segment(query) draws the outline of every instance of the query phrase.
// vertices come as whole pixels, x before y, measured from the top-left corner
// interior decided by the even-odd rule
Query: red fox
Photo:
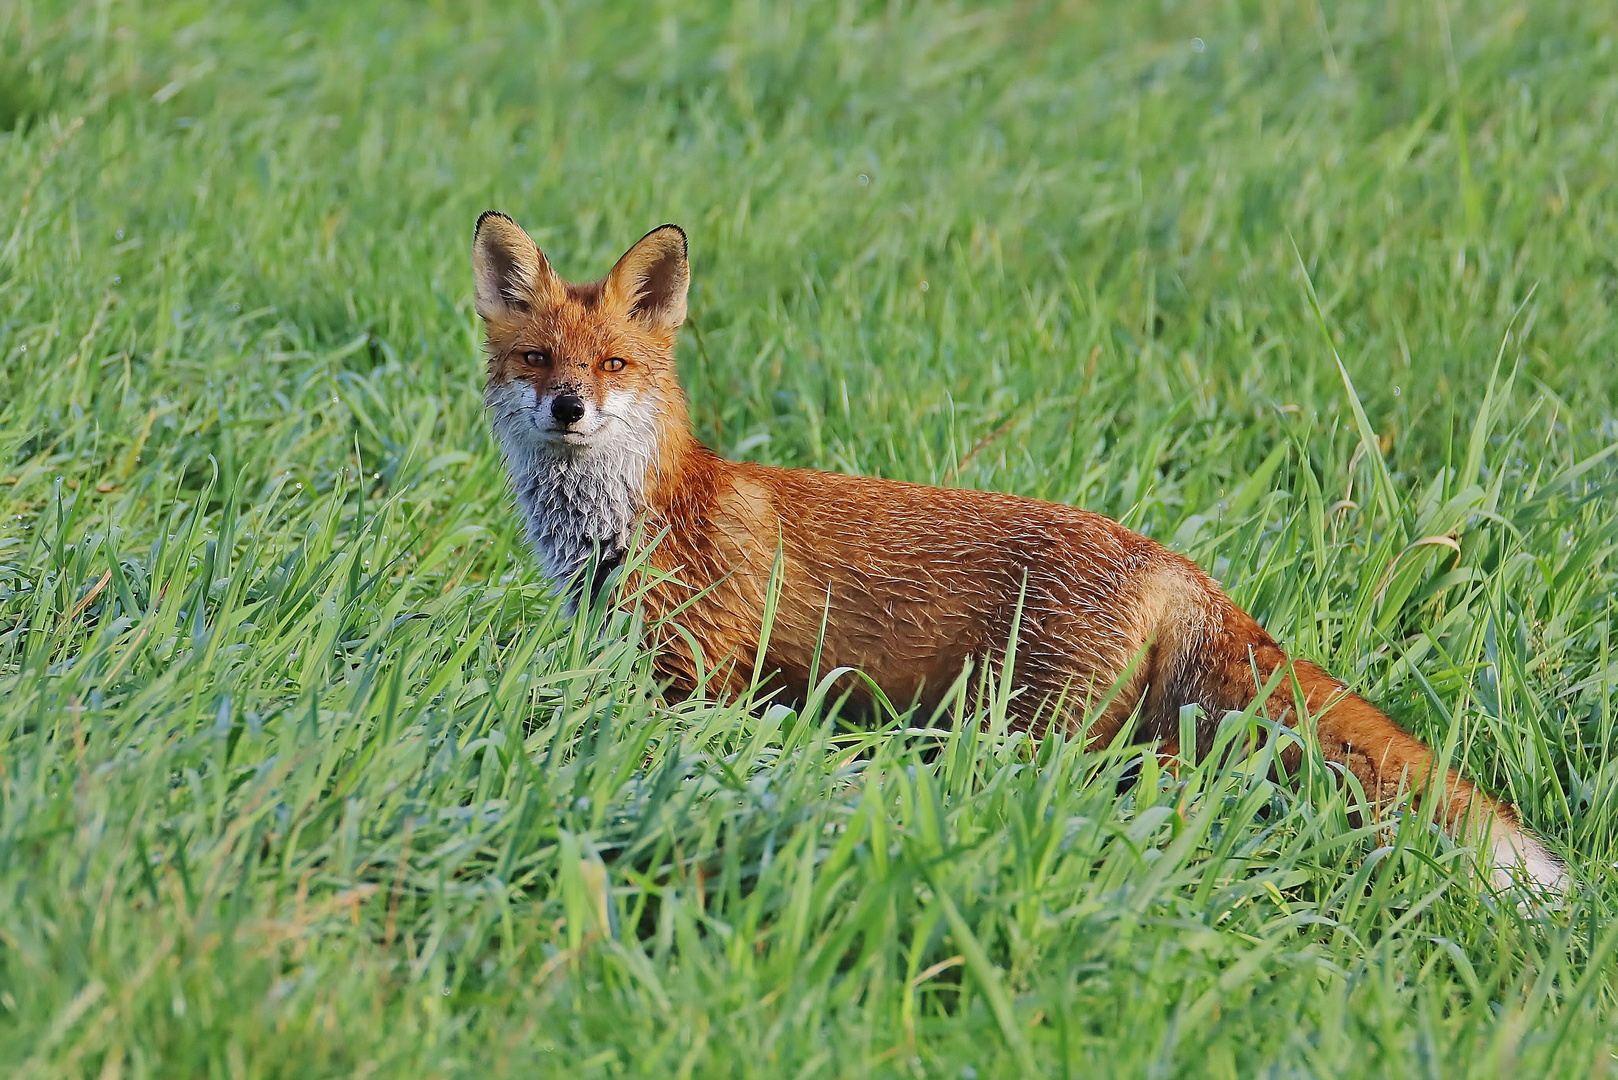
[[[687,236],[674,224],[654,229],[628,250],[603,280],[584,285],[563,282],[528,235],[510,218],[491,211],[478,218],[473,247],[476,310],[486,326],[486,403],[532,546],[559,595],[592,595],[638,537],[662,537],[647,554],[639,591],[653,625],[670,614],[684,631],[657,642],[656,671],[678,692],[695,690],[706,663],[710,688],[744,689],[752,675],[772,577],[779,591],[763,665],[787,692],[803,698],[819,649],[820,671],[845,666],[863,671],[890,699],[935,708],[970,664],[1002,657],[1017,626],[1012,711],[1030,725],[1060,706],[1059,723],[1076,724],[1100,708],[1086,732],[1094,744],[1109,743],[1138,711],[1143,733],[1165,744],[1178,739],[1181,706],[1200,705],[1199,750],[1210,751],[1218,720],[1273,686],[1261,710],[1296,728],[1298,702],[1325,759],[1350,769],[1372,799],[1391,804],[1407,787],[1431,799],[1450,833],[1488,844],[1483,859],[1499,886],[1520,880],[1558,891],[1567,888],[1567,870],[1504,802],[1494,800],[1452,771],[1429,785],[1434,753],[1314,663],[1292,658],[1197,565],[1100,514],[1034,499],[723,460],[693,436],[674,358],[676,332],[687,316]],[[1302,760],[1295,746],[1285,764],[1294,773]]]

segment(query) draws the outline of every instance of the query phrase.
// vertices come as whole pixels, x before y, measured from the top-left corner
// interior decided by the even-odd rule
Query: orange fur
[[[891,699],[932,709],[968,664],[1001,661],[1020,609],[1012,709],[1020,724],[1050,721],[1077,724],[1118,687],[1089,729],[1091,740],[1108,744],[1139,707],[1145,733],[1160,741],[1176,739],[1181,706],[1201,706],[1198,740],[1206,751],[1225,712],[1245,708],[1275,673],[1291,665],[1260,709],[1270,717],[1297,726],[1299,694],[1324,758],[1350,769],[1373,798],[1387,804],[1413,788],[1455,835],[1490,834],[1489,860],[1501,882],[1520,872],[1543,885],[1563,886],[1563,868],[1502,804],[1451,771],[1433,784],[1433,752],[1311,662],[1292,659],[1194,563],[1104,517],[1072,507],[1006,495],[725,461],[693,437],[672,356],[688,280],[684,234],[667,225],[636,244],[602,282],[584,286],[561,283],[523,231],[500,215],[484,215],[473,247],[480,312],[487,326],[490,407],[536,547],[559,588],[579,572],[590,549],[621,558],[632,534],[662,538],[647,556],[650,577],[635,584],[653,622],[672,615],[700,646],[700,662],[683,637],[669,632],[656,642],[658,671],[676,693],[693,690],[705,665],[710,689],[741,690],[751,677],[772,569],[780,550],[784,576],[763,666],[789,695],[804,696],[824,621],[819,670],[848,666],[865,672]]]

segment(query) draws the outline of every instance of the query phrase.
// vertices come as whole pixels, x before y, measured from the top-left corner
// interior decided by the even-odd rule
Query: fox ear
[[[689,275],[686,234],[677,225],[667,224],[651,231],[623,255],[606,278],[606,291],[613,301],[627,308],[630,316],[653,329],[672,331],[681,325],[686,318]]]
[[[545,258],[529,236],[510,217],[488,210],[479,217],[475,232],[472,256],[475,288],[475,310],[485,322],[505,321],[530,315],[555,294],[555,275]]]

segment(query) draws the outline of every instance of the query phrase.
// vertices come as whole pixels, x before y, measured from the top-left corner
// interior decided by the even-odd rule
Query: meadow
[[[1611,634],[1618,499],[1618,6],[1560,0],[891,3],[664,0],[639,4],[9,0],[0,11],[0,1061],[8,1077],[905,1077],[1610,1076],[1618,1065],[1618,665]],[[1493,890],[1419,812],[1370,818],[1318,762],[1285,784],[1269,768],[1283,735],[1239,716],[1221,728],[1232,752],[1164,768],[1153,754],[1008,730],[1005,681],[992,674],[940,715],[840,716],[835,694],[802,703],[660,699],[629,612],[560,612],[523,545],[486,419],[468,256],[475,215],[488,207],[513,215],[571,279],[595,278],[646,229],[673,220],[690,232],[695,287],[679,357],[699,435],[728,456],[1019,493],[1103,511],[1202,562],[1291,649],[1323,663],[1518,808],[1570,865],[1577,887],[1559,903]]]

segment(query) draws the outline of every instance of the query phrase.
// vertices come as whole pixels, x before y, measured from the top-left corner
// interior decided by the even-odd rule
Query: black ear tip
[[[648,238],[653,235],[667,231],[671,231],[678,235],[682,253],[687,255],[689,246],[686,232],[679,225],[672,223],[665,223],[652,230],[647,234]]]
[[[480,214],[477,220],[474,232],[474,239],[479,234],[485,222],[489,219],[493,218],[500,219],[512,224],[516,224],[509,216],[494,210],[486,210]]]

